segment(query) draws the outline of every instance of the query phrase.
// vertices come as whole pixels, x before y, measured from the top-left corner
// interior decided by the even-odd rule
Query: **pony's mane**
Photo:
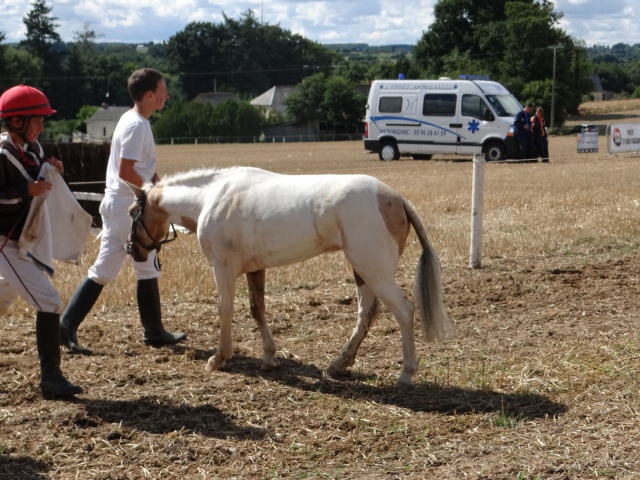
[[[191,186],[195,187],[205,185],[211,183],[216,176],[230,170],[243,167],[236,167],[220,168],[215,167],[211,168],[201,168],[183,172],[179,172],[163,177],[159,184],[163,186],[179,185],[186,186]]]

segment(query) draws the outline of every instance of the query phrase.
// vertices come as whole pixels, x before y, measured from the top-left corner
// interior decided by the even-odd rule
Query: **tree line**
[[[143,66],[156,68],[166,74],[170,97],[166,108],[152,120],[157,134],[179,136],[259,134],[265,123],[286,120],[273,115],[269,120],[249,106],[249,100],[277,85],[296,85],[299,91],[286,100],[290,119],[297,121],[317,119],[329,130],[360,131],[366,101],[353,87],[358,84],[368,84],[375,79],[396,78],[402,72],[406,79],[450,77],[457,78],[459,74],[487,75],[505,85],[522,103],[530,102],[550,110],[554,90],[556,124],[560,126],[568,114],[574,113],[594,88],[590,76],[599,73],[604,89],[640,97],[640,46],[586,47],[569,36],[558,26],[563,14],[553,10],[553,3],[546,0],[438,0],[434,10],[434,19],[415,46],[394,46],[390,52],[375,48],[322,45],[274,25],[261,23],[250,9],[237,19],[225,16],[221,23],[192,22],[162,43],[149,43],[142,46],[99,42],[100,35],[88,24],[74,34],[73,42],[63,42],[58,32],[57,19],[45,0],[34,0],[28,13],[23,19],[26,29],[25,40],[9,46],[0,31],[0,91],[22,82],[43,89],[57,110],[58,130],[76,130],[100,104],[124,106],[131,103],[126,90],[126,80],[132,71]],[[241,100],[235,104],[213,107],[192,102],[198,94],[212,91],[236,93]]]

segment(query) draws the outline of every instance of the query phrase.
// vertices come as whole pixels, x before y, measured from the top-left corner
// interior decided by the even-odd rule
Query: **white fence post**
[[[482,233],[483,211],[484,167],[486,163],[484,154],[474,154],[473,159],[473,174],[472,197],[471,222],[470,259],[470,268],[475,269],[481,268]]]

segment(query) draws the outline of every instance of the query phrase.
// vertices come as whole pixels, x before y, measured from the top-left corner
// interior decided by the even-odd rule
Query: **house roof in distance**
[[[267,107],[277,111],[286,111],[286,108],[284,104],[284,99],[288,97],[292,93],[296,91],[296,86],[275,86],[250,101],[250,104],[257,107]]]
[[[118,121],[123,114],[127,111],[131,109],[130,105],[125,107],[121,106],[115,106],[103,105],[100,109],[89,118],[88,121]]]

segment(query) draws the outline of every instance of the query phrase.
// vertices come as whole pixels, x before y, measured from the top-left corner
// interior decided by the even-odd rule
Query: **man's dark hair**
[[[164,78],[163,74],[156,70],[151,68],[143,68],[135,71],[131,74],[128,80],[128,90],[131,97],[135,102],[141,101],[147,91],[155,92],[159,84]]]

